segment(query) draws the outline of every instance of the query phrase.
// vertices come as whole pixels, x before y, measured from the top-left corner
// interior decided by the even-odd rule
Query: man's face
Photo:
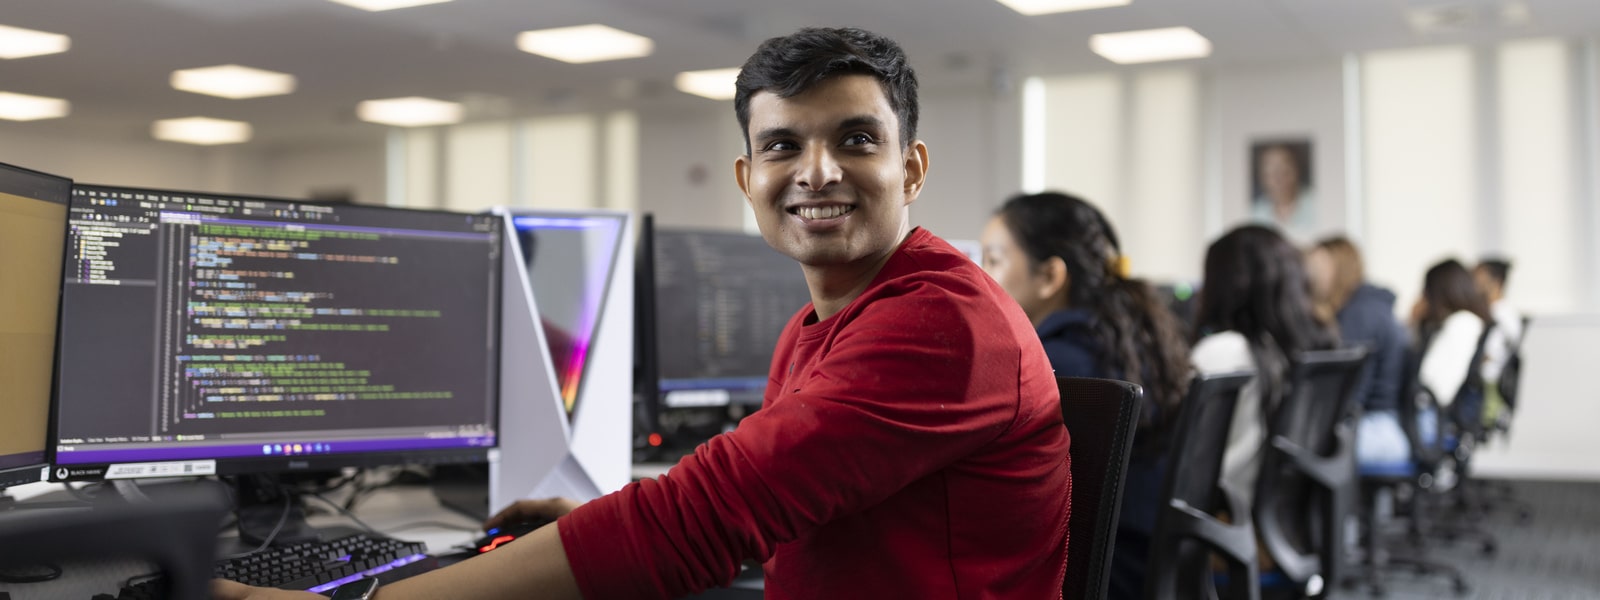
[[[1473,274],[1477,286],[1491,303],[1499,300],[1501,293],[1500,287],[1487,270],[1480,267],[1474,269]]]
[[[766,241],[777,250],[807,266],[821,267],[853,264],[884,257],[896,248],[909,229],[907,208],[920,193],[926,169],[926,148],[920,141],[902,149],[898,119],[877,79],[868,75],[842,75],[825,80],[802,93],[785,99],[764,91],[751,96],[749,115],[750,154],[736,160],[736,175]]]

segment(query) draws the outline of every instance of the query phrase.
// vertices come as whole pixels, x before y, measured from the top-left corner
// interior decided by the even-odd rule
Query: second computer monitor
[[[639,283],[640,392],[644,421],[652,430],[643,441],[650,446],[691,447],[708,435],[731,426],[733,417],[758,408],[766,388],[775,344],[786,322],[811,299],[800,265],[770,247],[760,236],[739,233],[657,227],[648,218],[640,236]]]
[[[40,480],[46,463],[49,411],[57,329],[57,314],[61,290],[63,250],[71,185],[70,180],[0,164],[0,488]]]
[[[288,470],[418,461],[482,460],[496,443],[501,219],[489,216],[80,185],[74,192],[64,297],[55,460],[57,479],[113,478]]]

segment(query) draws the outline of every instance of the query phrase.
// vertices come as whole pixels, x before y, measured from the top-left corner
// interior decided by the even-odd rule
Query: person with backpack
[[[1473,275],[1480,289],[1486,297],[1495,326],[1485,346],[1485,361],[1483,365],[1483,375],[1489,394],[1485,415],[1485,424],[1494,423],[1504,418],[1507,410],[1515,407],[1517,385],[1520,377],[1520,346],[1523,335],[1524,317],[1505,297],[1505,289],[1511,265],[1507,259],[1488,258],[1479,262],[1473,270]]]
[[[1415,375],[1417,383],[1436,398],[1441,410],[1454,415],[1459,423],[1470,424],[1481,417],[1483,397],[1482,365],[1485,341],[1494,326],[1486,299],[1477,287],[1470,272],[1458,261],[1451,259],[1436,264],[1426,272],[1422,294],[1413,308],[1412,317],[1419,362]]]

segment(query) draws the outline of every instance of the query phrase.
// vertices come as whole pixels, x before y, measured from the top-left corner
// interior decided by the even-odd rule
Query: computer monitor
[[[643,441],[649,446],[688,447],[733,424],[736,417],[759,407],[766,389],[774,346],[788,320],[812,299],[798,263],[772,249],[760,236],[738,233],[656,227],[648,217],[640,233],[637,292],[639,363],[636,379],[644,425],[650,430]]]
[[[497,439],[499,297],[503,220],[493,216],[100,186],[77,186],[73,193],[63,302],[53,474],[57,479],[104,479],[314,470],[351,466],[484,460]]]
[[[0,488],[42,480],[46,465],[53,366],[55,356],[65,234],[72,181],[0,163]]]

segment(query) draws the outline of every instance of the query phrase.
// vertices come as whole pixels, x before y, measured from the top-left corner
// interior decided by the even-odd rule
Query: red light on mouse
[[[502,545],[515,539],[515,536],[507,535],[503,535],[494,538],[488,545],[480,549],[480,553],[484,553],[495,549]]]
[[[651,433],[648,437],[648,442],[650,446],[654,447],[658,447],[662,445],[663,441],[663,437],[658,433]]]

